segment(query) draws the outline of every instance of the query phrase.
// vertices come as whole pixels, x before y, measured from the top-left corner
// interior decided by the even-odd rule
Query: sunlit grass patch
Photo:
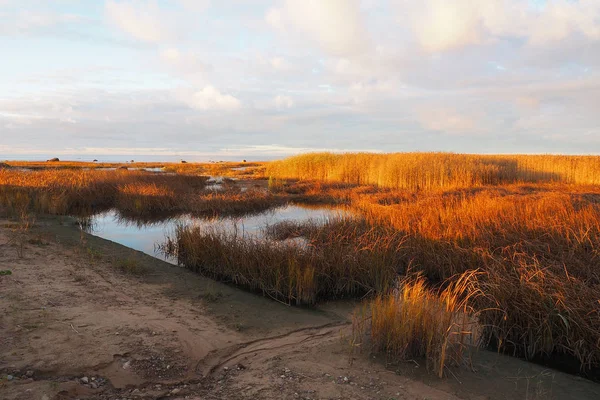
[[[477,272],[469,271],[448,282],[444,289],[435,290],[428,286],[424,277],[419,275],[405,277],[399,283],[399,287],[396,293],[376,297],[370,304],[370,313],[371,321],[369,329],[370,340],[374,351],[384,353],[390,362],[425,359],[427,367],[442,378],[447,367],[464,365],[472,348],[479,345],[479,329],[476,314],[471,304],[476,296],[480,295],[476,282]]]

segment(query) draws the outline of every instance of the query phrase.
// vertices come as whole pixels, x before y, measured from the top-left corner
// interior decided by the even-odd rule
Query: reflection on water
[[[178,224],[192,224],[207,228],[221,230],[245,237],[263,237],[263,229],[268,226],[283,221],[301,222],[309,220],[324,221],[330,218],[344,215],[348,213],[342,210],[323,207],[310,207],[299,205],[288,205],[288,206],[272,209],[266,212],[251,216],[203,219],[185,215],[165,220],[160,222],[146,223],[134,220],[126,220],[115,210],[108,211],[91,217],[86,223],[87,230],[92,234],[159,258],[164,259],[155,250],[155,245],[164,242],[166,235],[173,234]],[[168,260],[166,261],[173,263],[177,262]]]

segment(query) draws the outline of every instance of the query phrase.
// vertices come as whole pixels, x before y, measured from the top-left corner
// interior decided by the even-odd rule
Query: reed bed
[[[329,153],[311,153],[292,157],[268,164],[266,174],[272,178],[310,180],[341,182],[362,185],[374,185],[387,188],[419,190],[463,188],[524,182],[556,182],[582,184],[600,184],[600,156],[506,155],[478,155],[443,153],[394,153],[390,154],[356,153],[337,154]]]
[[[133,171],[158,170],[165,172],[190,175],[198,175],[221,176],[236,177],[246,179],[260,179],[264,178],[265,162],[219,162],[201,163],[187,162],[183,163],[143,162],[130,162],[126,163],[110,162],[55,161],[9,161],[4,163],[0,163],[0,169],[5,168],[36,170],[85,170],[128,169]]]
[[[313,305],[319,300],[361,296],[367,293],[382,293],[394,286],[398,270],[402,268],[398,259],[398,249],[402,244],[403,236],[346,218],[330,220],[323,225],[314,222],[304,231],[307,235],[305,244],[299,245],[259,238],[245,237],[226,232],[207,229],[197,226],[179,226],[173,237],[168,237],[161,249],[165,254],[177,260],[180,265],[197,272],[260,292],[289,304]],[[280,239],[289,239],[295,236],[278,233]],[[280,230],[273,226],[271,235]]]
[[[479,327],[476,313],[471,304],[481,293],[476,284],[478,272],[469,271],[451,280],[443,289],[438,290],[428,287],[426,279],[419,275],[409,275],[401,280],[397,291],[389,295],[380,295],[370,302],[370,330],[371,344],[374,351],[385,353],[389,361],[425,359],[427,368],[437,374],[440,378],[444,376],[447,368],[463,365],[470,360],[470,350],[479,346]],[[358,326],[355,319],[354,327]]]
[[[481,310],[479,320],[483,327],[482,337],[494,347],[511,354],[521,356],[527,359],[541,361],[574,373],[582,372],[597,379],[600,363],[600,285],[570,274],[567,266],[561,271],[556,268],[549,267],[535,257],[515,252],[507,256],[487,255],[485,275],[480,279],[478,287],[485,295],[477,299],[476,307]],[[598,268],[596,263],[589,268]]]
[[[58,170],[52,169],[29,171],[10,169],[1,169],[0,174],[0,204],[14,213],[19,213],[23,210],[46,214],[86,216],[113,208],[128,217],[150,218],[155,217],[160,218],[185,213],[201,216],[210,215],[237,215],[261,211],[285,203],[285,196],[278,196],[253,188],[243,191],[234,184],[224,185],[223,191],[217,192],[207,186],[208,177],[193,175],[168,175],[141,171],[121,170],[108,171],[73,169]]]

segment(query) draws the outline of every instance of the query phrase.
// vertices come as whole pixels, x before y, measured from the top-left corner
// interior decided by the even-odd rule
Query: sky
[[[308,151],[445,151],[475,153],[545,153],[600,154],[600,0],[170,0],[0,0],[0,158],[14,159],[52,156],[207,160],[212,159],[271,159]]]

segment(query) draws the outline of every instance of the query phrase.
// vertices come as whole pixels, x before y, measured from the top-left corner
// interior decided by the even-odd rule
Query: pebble
[[[98,384],[96,382],[92,382],[91,384],[91,388],[93,389],[97,389],[98,388]]]
[[[131,360],[130,360],[126,362],[125,362],[122,367],[122,368],[126,370],[130,368],[131,366]]]
[[[174,395],[179,393],[182,390],[178,388],[174,388],[170,393]]]
[[[10,381],[14,379],[13,375],[7,375],[7,380]]]
[[[34,371],[33,370],[30,370],[26,371],[26,376],[28,377],[32,377],[34,375]]]
[[[81,378],[81,382],[85,384],[89,383],[89,381],[88,377],[85,377],[85,376]]]
[[[226,366],[222,369],[225,371],[228,371],[229,369],[230,368]]]

